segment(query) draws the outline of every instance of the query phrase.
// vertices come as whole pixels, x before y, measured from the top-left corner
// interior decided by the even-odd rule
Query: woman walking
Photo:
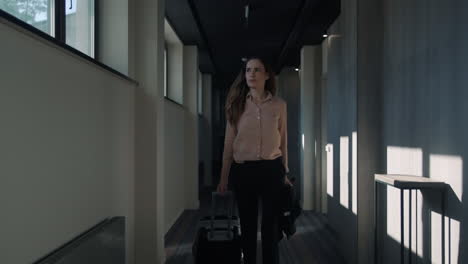
[[[224,193],[227,189],[228,181],[231,181],[238,204],[241,229],[241,241],[245,264],[256,264],[258,201],[261,200],[262,214],[261,231],[263,264],[279,264],[278,241],[279,228],[278,223],[278,194],[281,187],[285,184],[291,184],[287,177],[288,170],[287,141],[287,111],[285,101],[276,96],[276,90],[274,74],[270,67],[262,59],[255,57],[247,60],[239,75],[234,82],[229,91],[225,109],[227,121],[223,157],[223,162],[220,181],[217,188],[217,192]]]

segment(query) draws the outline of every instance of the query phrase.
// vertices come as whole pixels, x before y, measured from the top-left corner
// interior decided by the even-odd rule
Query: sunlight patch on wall
[[[423,164],[423,152],[421,148],[414,148],[391,146],[387,146],[387,174],[404,174],[409,175],[422,176]]]
[[[449,264],[456,263],[460,263],[459,261],[460,235],[460,222],[456,220],[445,217],[445,244],[446,242],[445,249],[446,253],[445,254],[445,263]]]
[[[327,194],[333,197],[333,183],[334,185],[333,176],[333,144],[328,144],[326,145],[327,159]]]
[[[447,183],[456,195],[457,199],[456,203],[461,204],[463,192],[463,158],[458,156],[431,154],[429,159],[430,161],[430,178],[431,178],[443,181]],[[460,222],[445,216],[445,263],[458,263],[460,235]],[[431,222],[431,243],[432,253],[431,257],[432,263],[442,263],[441,261],[443,256],[441,251],[442,247],[441,242],[441,230],[442,228],[441,215],[435,212],[431,212],[431,219],[437,220]],[[448,202],[448,207],[450,207],[450,199]]]
[[[357,215],[357,132],[353,132],[352,135],[352,212]]]
[[[423,248],[424,240],[423,242],[424,227],[425,225],[422,218],[423,214],[423,197],[420,191],[415,190],[413,193],[411,208],[412,208],[412,221],[411,225],[412,235],[412,239],[411,248],[413,253],[417,255],[421,258],[423,257]]]
[[[402,174],[407,175],[422,176],[423,166],[423,152],[421,148],[413,148],[393,146],[387,146],[387,174]],[[401,242],[401,228],[400,221],[401,217],[400,210],[400,190],[389,186],[387,186],[387,234],[399,243]],[[409,248],[409,197],[408,191],[405,191],[404,196],[404,207],[405,239],[404,243],[407,248]],[[422,202],[419,203],[416,209],[416,199],[421,202],[422,198],[419,192],[413,192],[413,199],[412,213],[413,219],[416,214],[421,215],[422,209]],[[418,241],[417,245],[418,247],[417,251],[422,254],[423,240],[418,237]],[[413,237],[415,239],[416,232],[415,228],[416,222],[413,221],[412,225]],[[418,219],[418,229],[422,227],[422,222]],[[413,251],[416,246],[414,239],[413,238],[412,245]],[[419,229],[418,234],[419,237],[422,233],[422,228],[420,233]]]
[[[392,187],[387,187],[387,234],[400,244],[401,233],[400,218],[400,190]]]
[[[340,137],[340,202],[345,208],[349,208],[349,137]]]
[[[463,200],[462,199],[463,189],[463,161],[460,156],[440,155],[431,154],[429,159],[430,161],[430,178],[431,178],[443,181],[449,185],[455,193],[459,201]]]
[[[435,264],[436,263],[442,263],[442,236],[441,231],[442,221],[442,217],[439,213],[433,212],[431,212],[431,263]]]

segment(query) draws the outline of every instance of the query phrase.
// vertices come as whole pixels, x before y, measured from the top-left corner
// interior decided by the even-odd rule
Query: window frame
[[[174,71],[172,68],[180,62],[183,66],[183,52],[184,44],[176,33],[172,24],[166,15],[164,18],[164,25],[165,29],[164,36],[164,48],[167,54],[166,58],[166,62],[165,66],[167,69],[165,77],[167,80],[165,90],[164,99],[181,107],[185,108],[184,102],[184,98],[183,79],[180,87],[181,89],[180,93],[182,98],[176,98],[173,93],[176,91],[173,83],[174,79],[174,74],[180,70],[180,72],[183,76],[183,67]],[[182,52],[182,55],[175,51],[178,49]]]
[[[164,99],[183,108],[185,107],[183,103],[183,96],[182,98],[182,102],[177,101],[177,99],[173,98],[169,95],[169,91],[171,90],[171,86],[172,84],[170,80],[171,75],[169,67],[171,66],[171,62],[172,58],[175,58],[170,55],[175,53],[171,52],[171,44],[166,41],[165,41],[164,45],[165,55],[165,59],[164,66],[166,70],[164,77],[166,81],[165,83],[164,90]],[[183,83],[182,86],[182,97],[184,93],[183,88]],[[172,45],[172,50],[173,52],[174,45]],[[183,43],[181,47],[183,48]]]
[[[65,14],[65,2],[62,0],[54,0],[50,2],[54,9],[52,17],[52,24],[53,33],[49,34],[33,26],[2,9],[0,9],[0,19],[19,27],[23,29],[37,37],[62,48],[116,75],[134,84],[138,85],[138,82],[124,74],[100,62],[96,59],[99,55],[99,33],[98,29],[99,17],[99,6],[98,4],[100,0],[94,0],[94,44],[93,42],[94,50],[94,58],[67,44],[66,43],[66,38],[65,31],[66,27],[65,22],[66,15]],[[60,8],[56,8],[58,4]],[[63,22],[59,22],[60,18]],[[1,20],[0,23],[4,23]]]
[[[66,5],[65,1],[74,1],[72,0],[53,0],[49,2],[49,6],[48,6],[51,15],[51,30],[50,34],[43,32],[47,35],[68,46],[74,48],[66,43]],[[92,46],[95,51],[97,44],[95,40],[97,39],[96,30],[96,23],[95,23],[98,19],[97,8],[98,4],[97,4],[99,0],[94,0],[94,4],[93,6],[94,10],[94,14],[93,18],[94,22],[94,33]],[[1,11],[12,16],[21,21],[29,25],[28,23],[18,18],[4,10],[0,10]],[[94,56],[89,56],[93,58],[97,58],[96,57],[95,53]],[[33,28],[37,28],[31,25]]]

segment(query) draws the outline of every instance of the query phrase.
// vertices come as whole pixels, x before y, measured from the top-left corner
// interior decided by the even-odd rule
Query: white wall
[[[446,200],[446,214],[443,223],[439,193],[413,191],[413,228],[412,247],[413,263],[442,263],[451,264],[468,262],[467,237],[466,233],[468,214],[466,202],[467,172],[465,163],[468,159],[468,126],[466,121],[468,113],[468,78],[466,72],[468,65],[467,56],[468,36],[465,31],[468,20],[466,13],[468,1],[398,1],[381,0],[383,17],[382,34],[383,49],[382,82],[382,101],[383,109],[382,118],[383,140],[381,150],[387,173],[406,173],[445,181],[448,185]],[[400,261],[398,248],[400,240],[395,231],[400,229],[399,218],[399,193],[392,188],[383,188],[379,210],[384,212],[379,220],[382,228],[379,232],[382,238],[380,256],[383,264]],[[404,199],[405,206],[409,205],[409,198],[407,193]],[[405,209],[405,220],[408,226],[408,209]],[[404,244],[409,247],[408,235]]]
[[[0,147],[0,173],[1,177],[0,194],[1,221],[0,252],[2,262],[14,264],[30,263],[49,253],[107,217],[122,215],[127,217],[127,235],[133,236],[133,195],[134,175],[133,152],[134,93],[135,85],[69,53],[0,22],[0,37],[2,41],[0,71]]]
[[[373,253],[373,180],[373,171],[394,174],[407,174],[445,181],[448,185],[446,197],[446,213],[443,218],[439,192],[413,191],[411,204],[408,193],[404,194],[405,215],[405,241],[400,241],[400,192],[394,188],[379,185],[378,244],[378,263],[400,263],[400,243],[411,249],[411,256],[414,263],[465,263],[467,258],[466,227],[467,209],[465,203],[466,171],[463,167],[468,155],[468,147],[466,117],[468,110],[466,102],[468,79],[466,73],[468,36],[462,33],[468,17],[463,13],[468,7],[467,1],[423,1],[359,0],[343,2],[341,16],[331,31],[328,47],[328,74],[327,95],[329,108],[328,124],[328,142],[339,143],[336,133],[355,131],[352,125],[346,130],[347,119],[357,123],[358,151],[358,211],[355,217],[353,211],[338,204],[341,187],[335,180],[334,197],[329,199],[329,215],[331,224],[336,228],[341,238],[345,255],[351,263],[375,263]],[[358,217],[358,244],[354,240],[354,222]],[[409,230],[408,226],[412,227],[412,242],[408,238]],[[412,215],[411,222],[408,216],[410,204]],[[357,114],[345,107],[357,108]],[[347,224],[345,229],[341,226],[344,220]],[[358,245],[357,249],[348,245]],[[357,91],[357,98],[352,97]]]

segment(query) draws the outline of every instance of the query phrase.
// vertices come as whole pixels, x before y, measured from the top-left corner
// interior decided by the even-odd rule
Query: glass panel
[[[65,0],[66,28],[66,44],[67,44],[84,53],[94,58],[94,31],[95,25],[94,4],[94,0]]]
[[[0,0],[0,9],[7,12],[12,15],[25,22],[33,26],[46,33],[53,36],[52,29],[52,19],[51,15],[53,14],[52,6],[51,2],[54,0]]]

